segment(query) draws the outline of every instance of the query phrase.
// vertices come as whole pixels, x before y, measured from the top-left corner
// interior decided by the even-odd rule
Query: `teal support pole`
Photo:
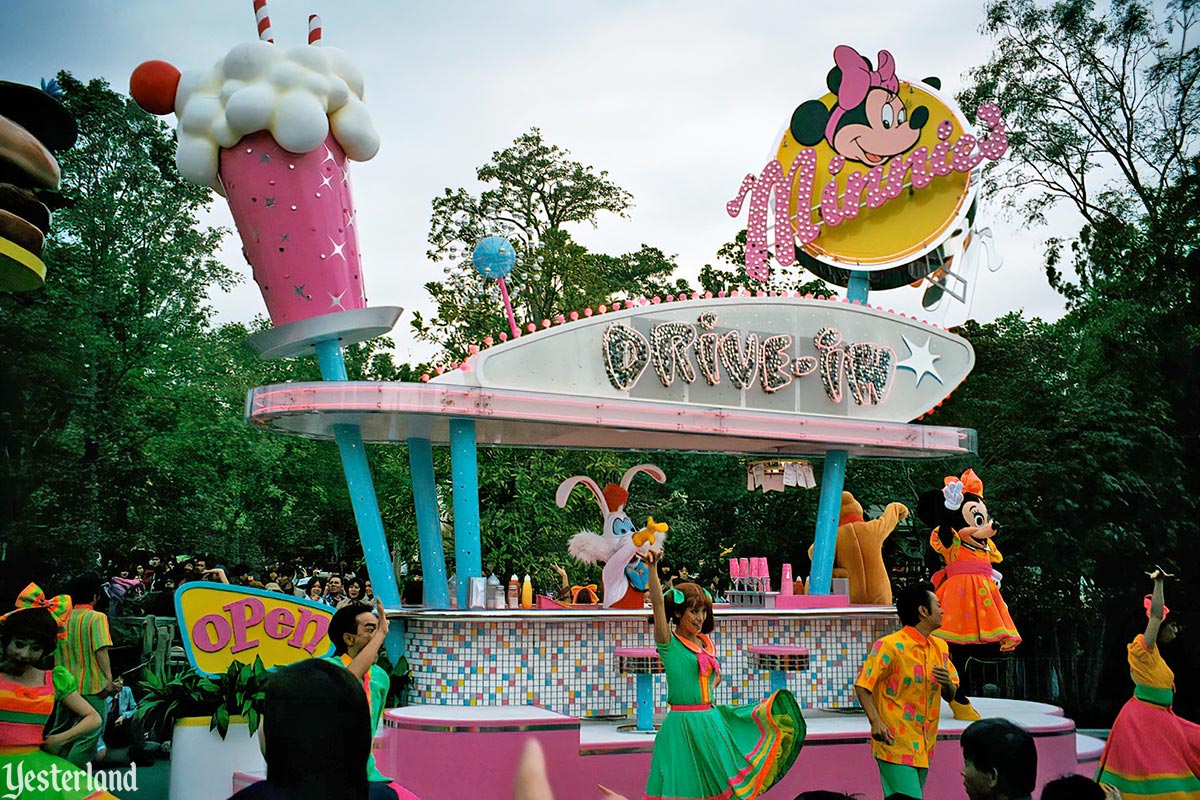
[[[768,696],[782,690],[787,688],[787,673],[782,670],[769,670],[769,689]]]
[[[339,448],[368,573],[375,594],[386,608],[399,609],[400,595],[388,548],[366,452],[359,427],[351,424],[335,424],[332,429]],[[340,345],[336,338],[314,344],[323,379],[329,381],[346,381],[347,375]],[[391,623],[385,644],[390,659],[394,662],[406,652],[404,625],[398,620]]]
[[[637,673],[636,678],[636,721],[635,730],[639,732],[651,732],[655,731],[654,724],[655,705],[654,694],[654,675],[650,673]]]
[[[476,433],[476,426],[473,420],[453,419],[448,422],[452,464],[453,499],[457,592],[458,608],[463,609],[467,607],[469,577],[482,577]]]
[[[837,531],[848,453],[843,450],[831,450],[826,453],[822,476],[809,587],[809,594],[826,595],[830,593]],[[854,270],[851,274],[847,289],[847,297],[852,302],[866,303],[869,292],[869,273]]]
[[[438,510],[432,448],[430,440],[421,438],[407,439],[416,522],[418,531],[424,590],[424,603],[428,608],[445,609],[450,607],[447,585],[440,518]]]
[[[837,526],[848,454],[843,450],[826,452],[821,482],[815,538],[808,592],[814,595],[830,595]]]

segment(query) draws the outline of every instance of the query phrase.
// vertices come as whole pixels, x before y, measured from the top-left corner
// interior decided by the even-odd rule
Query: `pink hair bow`
[[[839,121],[846,112],[860,106],[872,88],[882,88],[894,93],[898,92],[899,82],[895,75],[895,64],[893,56],[886,50],[878,51],[878,69],[870,70],[869,63],[854,48],[847,45],[840,45],[834,49],[834,62],[843,74],[838,91],[837,103],[831,114],[826,126],[826,138],[831,144]]]
[[[1151,615],[1152,599],[1152,595],[1145,595],[1144,600],[1144,606],[1148,619]],[[1163,620],[1165,621],[1170,609],[1164,605],[1163,608]]]
[[[697,652],[700,676],[705,677],[713,672],[720,673],[720,668],[719,663],[715,656],[702,649]]]

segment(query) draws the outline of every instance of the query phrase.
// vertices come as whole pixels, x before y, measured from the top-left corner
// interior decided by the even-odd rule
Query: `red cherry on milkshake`
[[[152,60],[140,64],[133,72],[130,79],[130,93],[139,106],[151,114],[164,115],[173,113],[175,109],[175,97],[181,74],[177,68],[164,61]]]

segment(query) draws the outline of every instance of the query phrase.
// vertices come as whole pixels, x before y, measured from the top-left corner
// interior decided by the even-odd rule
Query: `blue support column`
[[[769,689],[768,696],[776,692],[787,688],[787,673],[782,670],[771,670],[769,673]]]
[[[831,450],[826,453],[822,477],[809,588],[809,594],[826,595],[830,593],[838,523],[848,452],[841,450]],[[854,270],[850,276],[847,289],[847,296],[850,301],[865,303],[869,293],[869,273]]]
[[[637,700],[635,729],[640,732],[653,732],[655,707],[654,694],[654,675],[650,673],[637,673],[636,678],[636,694]]]
[[[474,420],[452,419],[449,423],[449,433],[452,463],[453,498],[457,591],[458,608],[467,608],[469,577],[482,577],[477,455],[476,444],[476,428]]]
[[[339,424],[332,427],[339,449],[362,546],[368,574],[375,594],[386,608],[399,609],[400,595],[388,548],[369,465],[358,425]],[[317,343],[315,347],[323,379],[329,381],[345,381],[347,376],[339,342],[335,339]],[[405,653],[405,637],[403,625],[397,621],[391,624],[385,644],[389,657],[394,661]]]
[[[410,463],[411,478],[423,576],[425,605],[430,608],[445,609],[450,607],[448,595],[440,517],[438,510],[431,440],[420,438],[407,439]]]
[[[816,595],[826,595],[830,593],[837,527],[848,452],[839,450],[826,452],[821,480],[815,539],[808,593]]]

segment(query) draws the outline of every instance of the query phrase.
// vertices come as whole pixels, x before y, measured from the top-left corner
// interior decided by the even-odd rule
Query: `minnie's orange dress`
[[[987,547],[983,550],[964,544],[956,534],[948,549],[942,543],[936,528],[930,538],[931,547],[945,560],[947,567],[933,576],[936,593],[943,612],[942,626],[932,634],[955,644],[1001,643],[1001,651],[1011,651],[1022,641],[993,577],[993,564],[1002,562],[1002,555],[990,539],[986,540]]]

